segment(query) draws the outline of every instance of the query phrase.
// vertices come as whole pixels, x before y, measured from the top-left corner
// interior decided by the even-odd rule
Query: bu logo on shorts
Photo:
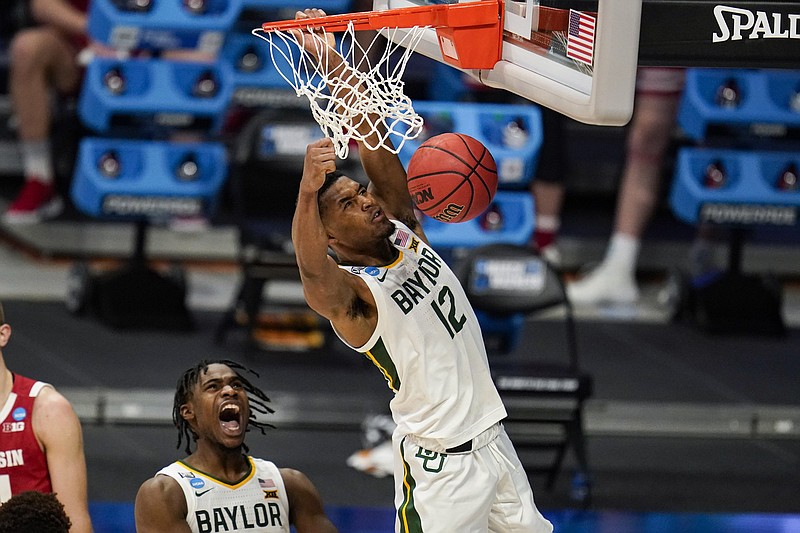
[[[441,454],[437,452],[427,450],[421,447],[419,447],[415,457],[419,458],[423,460],[423,469],[428,472],[437,473],[441,471],[443,467],[446,458],[446,454]]]

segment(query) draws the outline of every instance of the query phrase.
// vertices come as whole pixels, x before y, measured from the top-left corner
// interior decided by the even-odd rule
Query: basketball
[[[442,222],[451,223],[465,222],[481,214],[490,204],[496,192],[498,179],[495,161],[487,148],[479,141],[467,135],[459,133],[445,133],[427,139],[414,153],[409,163],[407,175],[409,192],[416,207],[426,215]]]

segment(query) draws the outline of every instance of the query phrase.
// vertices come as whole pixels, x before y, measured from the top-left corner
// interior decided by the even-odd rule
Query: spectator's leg
[[[531,190],[535,203],[535,223],[532,244],[550,264],[556,267],[561,266],[561,255],[556,243],[561,222],[561,214],[565,191],[563,180],[564,143],[563,131],[565,116],[541,106],[543,137],[536,176],[532,182]]]
[[[669,145],[680,98],[683,77],[682,71],[678,71],[677,81],[670,82],[670,76],[675,77],[676,72],[666,71],[667,79],[657,79],[657,91],[642,86],[636,95],[634,115],[629,130],[625,165],[618,196],[614,232],[603,260],[599,266],[582,280],[572,284],[568,288],[570,299],[576,304],[587,304],[605,301],[617,303],[633,303],[638,299],[639,293],[635,277],[642,236],[657,203],[663,159]]]
[[[556,240],[560,226],[560,217],[564,195],[564,187],[562,183],[539,180],[535,180],[532,185],[532,191],[535,198],[535,226],[533,238],[533,245],[539,250],[543,257],[556,267],[560,266],[561,260],[560,252],[556,246]]]
[[[626,235],[637,240],[642,236],[657,204],[663,160],[669,144],[679,100],[677,97],[654,94],[643,94],[636,99],[637,112],[629,136],[625,169],[619,191],[615,224],[615,233]]]
[[[80,70],[75,60],[75,49],[67,39],[55,30],[47,28],[33,28],[20,31],[11,42],[11,62],[9,90],[17,122],[18,136],[21,146],[25,179],[24,187],[5,215],[6,221],[10,223],[32,223],[58,215],[64,206],[53,183],[54,174],[49,136],[52,116],[51,101],[52,91],[67,92],[75,90],[80,80]]]

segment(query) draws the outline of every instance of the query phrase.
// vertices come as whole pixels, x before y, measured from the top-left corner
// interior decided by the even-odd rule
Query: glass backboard
[[[501,60],[491,69],[462,71],[487,86],[504,89],[585,123],[599,125],[622,125],[628,122],[632,114],[636,73],[642,0],[504,0],[505,12]],[[374,0],[373,10],[383,10],[429,4],[467,2],[476,0]],[[438,61],[445,62],[434,28],[428,30],[415,51]]]

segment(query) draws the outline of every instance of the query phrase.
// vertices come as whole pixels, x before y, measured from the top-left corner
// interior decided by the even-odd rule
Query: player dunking
[[[406,173],[397,156],[382,148],[374,151],[359,146],[360,160],[371,182],[369,189],[335,171],[336,156],[329,138],[308,145],[293,224],[292,235],[306,299],[311,308],[330,320],[338,336],[349,346],[365,354],[377,365],[395,394],[390,406],[397,427],[393,439],[395,450],[394,476],[397,532],[518,532],[535,533],[552,531],[552,526],[536,508],[529,480],[501,423],[507,413],[492,380],[480,327],[470,304],[456,276],[430,246],[416,218],[406,184]],[[348,67],[329,46],[327,56],[319,61],[344,80]],[[312,9],[297,14],[297,18],[324,16],[322,10]],[[354,117],[353,124],[366,129],[364,117]],[[306,36],[306,49],[313,53],[317,45]],[[329,247],[336,253],[338,264],[328,254]]]
[[[253,412],[270,413],[267,396],[239,373],[244,367],[231,361],[203,361],[185,372],[179,380],[173,408],[173,420],[179,431],[178,447],[185,438],[187,457],[164,468],[141,486],[135,501],[135,520],[138,533],[209,533],[215,531],[249,531],[255,533],[289,533],[292,524],[298,533],[336,533],[336,528],[325,515],[319,494],[309,479],[297,470],[277,467],[271,462],[245,455],[247,449],[243,439],[250,425],[264,431],[266,424],[257,421]],[[191,440],[197,443],[196,450],[191,454]]]

